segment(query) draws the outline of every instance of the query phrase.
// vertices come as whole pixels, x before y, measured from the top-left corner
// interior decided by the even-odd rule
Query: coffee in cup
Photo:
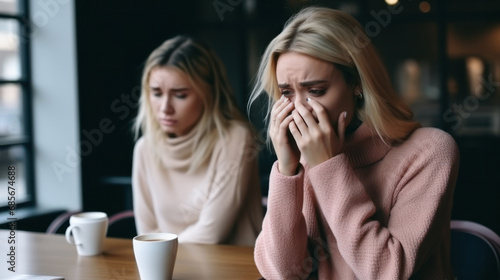
[[[133,249],[141,280],[172,279],[173,272],[176,258],[178,243],[178,239],[177,235],[170,233],[153,233],[140,235],[133,238]]]

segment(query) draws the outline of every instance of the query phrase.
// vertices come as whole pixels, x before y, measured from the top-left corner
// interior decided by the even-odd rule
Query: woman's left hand
[[[330,159],[340,153],[343,145],[346,125],[346,112],[341,112],[338,118],[337,132],[333,127],[325,109],[320,103],[310,98],[308,102],[316,114],[318,120],[315,119],[313,115],[303,104],[297,103],[296,108],[292,113],[294,121],[289,124],[289,128],[303,157],[310,168]]]

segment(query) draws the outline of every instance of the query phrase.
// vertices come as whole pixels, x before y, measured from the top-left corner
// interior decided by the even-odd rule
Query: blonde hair
[[[268,95],[267,119],[275,101],[280,98],[276,77],[276,63],[280,54],[288,52],[295,52],[305,54],[332,63],[344,74],[344,78],[348,84],[353,82],[360,85],[363,96],[363,104],[357,111],[359,119],[374,129],[381,139],[389,143],[402,141],[413,131],[421,125],[413,120],[413,114],[410,109],[396,93],[393,88],[387,73],[371,42],[364,32],[362,26],[351,16],[344,12],[327,8],[315,7],[310,7],[304,9],[289,19],[281,33],[270,42],[262,58],[256,78],[256,84],[251,94],[247,109],[250,110],[251,104],[266,91]]]
[[[229,120],[245,121],[235,104],[232,90],[228,81],[223,65],[215,54],[208,46],[189,37],[183,36],[178,36],[166,41],[152,52],[146,61],[142,76],[141,96],[139,102],[138,114],[134,126],[136,140],[141,132],[151,148],[156,150],[153,154],[157,155],[163,151],[157,151],[160,142],[165,140],[166,134],[161,129],[155,117],[149,99],[149,81],[151,70],[160,67],[174,68],[183,72],[188,78],[192,86],[202,99],[204,108],[199,123],[192,129],[195,129],[192,162],[188,172],[192,172],[204,164],[210,157],[216,141],[227,136]]]

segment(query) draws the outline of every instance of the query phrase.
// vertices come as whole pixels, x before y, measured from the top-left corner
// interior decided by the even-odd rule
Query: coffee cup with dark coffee
[[[176,258],[178,243],[178,239],[177,235],[170,233],[153,233],[149,234],[145,234],[134,237],[133,244],[134,253],[141,280],[168,279],[172,279],[173,272]]]

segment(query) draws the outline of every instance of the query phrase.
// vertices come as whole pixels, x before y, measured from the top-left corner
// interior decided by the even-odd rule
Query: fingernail
[[[310,98],[306,98],[306,100],[308,103],[311,99]]]
[[[346,110],[343,114],[344,119],[348,118],[347,117],[347,113]]]

